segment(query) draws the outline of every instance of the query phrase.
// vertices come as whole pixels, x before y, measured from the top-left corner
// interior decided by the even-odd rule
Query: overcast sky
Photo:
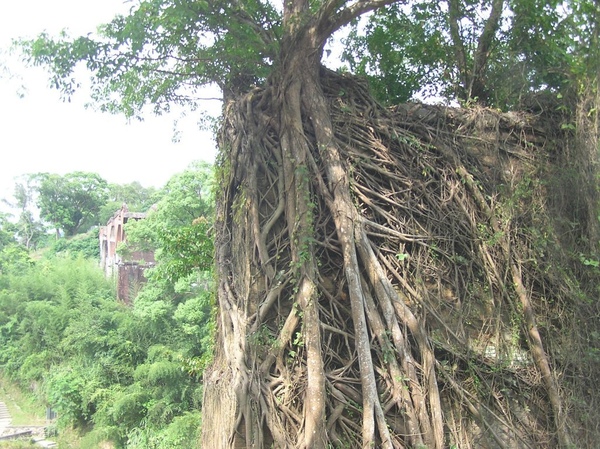
[[[160,187],[174,174],[183,170],[193,160],[215,161],[216,149],[210,133],[201,131],[197,124],[201,112],[191,113],[179,120],[180,140],[174,144],[174,120],[180,118],[180,113],[169,116],[155,117],[149,114],[143,122],[127,123],[125,117],[99,113],[83,106],[89,99],[83,94],[76,97],[72,103],[65,103],[60,100],[58,92],[48,87],[47,75],[40,69],[24,68],[16,57],[8,55],[6,50],[13,38],[34,36],[43,31],[55,34],[66,27],[72,35],[92,33],[98,24],[108,22],[118,12],[125,13],[128,9],[127,3],[122,0],[0,0],[0,199],[11,195],[15,177],[26,173],[45,172],[63,174],[74,171],[96,172],[109,182],[124,183],[139,181],[142,185]],[[214,101],[206,106],[216,113],[221,105]]]

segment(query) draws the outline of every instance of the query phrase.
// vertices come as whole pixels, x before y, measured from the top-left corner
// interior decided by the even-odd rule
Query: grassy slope
[[[34,398],[24,393],[15,385],[0,374],[0,401],[4,402],[9,410],[12,420],[11,424],[16,426],[25,425],[45,425],[45,409],[43,405],[36,402]]]
[[[0,401],[5,403],[11,416],[11,425],[16,426],[28,425],[43,426],[47,424],[45,417],[45,406],[32,396],[23,391],[16,385],[5,377],[0,372]],[[71,429],[63,429],[58,436],[50,439],[59,443],[59,448],[68,449],[79,448],[80,435],[75,431]],[[33,445],[26,441],[8,441],[6,442],[0,442],[0,449],[39,449],[40,446]]]

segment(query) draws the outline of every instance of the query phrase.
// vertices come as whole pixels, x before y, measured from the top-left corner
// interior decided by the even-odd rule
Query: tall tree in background
[[[83,230],[88,230],[81,228],[98,224],[97,215],[101,208],[106,202],[108,194],[108,183],[96,173],[73,172],[63,176],[54,174],[44,173],[33,175],[38,184],[37,189],[38,193],[37,204],[40,211],[40,217],[53,225],[58,236],[61,230],[68,236],[72,236]]]
[[[224,448],[428,447],[473,446],[570,447],[571,437],[556,367],[568,351],[548,352],[532,302],[559,304],[564,292],[551,275],[531,264],[533,236],[522,234],[525,213],[512,218],[509,212],[524,201],[521,190],[508,207],[497,212],[495,187],[456,139],[438,122],[429,129],[426,114],[413,120],[381,108],[358,79],[327,70],[321,64],[325,44],[336,31],[374,10],[401,2],[390,0],[361,0],[211,1],[149,0],[136,3],[130,14],[100,28],[100,38],[52,39],[46,35],[25,44],[33,61],[51,67],[54,84],[67,96],[73,91],[72,70],[82,60],[95,74],[94,96],[103,109],[136,115],[149,101],[159,113],[175,103],[198,107],[198,87],[213,83],[221,87],[225,99],[219,144],[221,150],[215,231],[218,280],[218,325],[215,361],[205,374],[203,437],[205,447]],[[487,19],[477,21],[479,33],[465,35],[460,29],[478,10],[476,2],[448,1],[446,30],[452,51],[441,66],[452,70],[459,99],[489,99],[490,51],[499,38],[501,0],[489,4]],[[491,361],[477,337],[495,335],[497,348],[515,355],[525,347],[536,389],[535,401],[523,393],[531,381],[510,364]],[[491,308],[496,325],[479,316],[481,327],[467,318],[476,303]],[[434,38],[426,49],[439,54]],[[417,91],[427,71],[410,88]],[[457,302],[449,309],[442,298]]]
[[[39,220],[35,204],[37,196],[37,183],[34,177],[30,175],[23,175],[15,184],[13,196],[13,200],[3,199],[3,202],[13,209],[18,210],[18,220],[16,224],[16,234],[20,242],[28,249],[34,248],[42,241],[46,235],[46,231],[43,223]]]
[[[23,183],[16,183],[14,197],[16,201],[16,205],[20,211],[19,215],[19,219],[17,223],[17,233],[21,243],[28,249],[35,247],[38,242],[43,239],[45,232],[45,227],[40,221],[36,219],[32,210],[34,191],[27,181]]]

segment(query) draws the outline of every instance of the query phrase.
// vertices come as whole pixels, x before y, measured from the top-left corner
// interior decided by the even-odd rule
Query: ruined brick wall
[[[147,264],[140,264],[137,262],[123,262],[118,265],[117,272],[117,298],[121,301],[130,305],[141,287],[147,280],[144,273],[146,269],[150,268],[153,265]]]
[[[102,226],[99,231],[100,259],[100,265],[107,277],[115,276],[117,284],[117,298],[126,303],[131,303],[146,280],[143,272],[154,265],[155,261],[153,251],[136,251],[124,258],[117,253],[118,244],[126,241],[125,224],[130,220],[140,220],[146,217],[146,213],[129,212],[125,203],[109,220],[106,226]]]

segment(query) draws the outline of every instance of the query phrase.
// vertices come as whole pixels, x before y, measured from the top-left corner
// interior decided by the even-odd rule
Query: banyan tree
[[[107,109],[133,113],[149,101],[159,110],[173,103],[197,105],[195,87],[215,82],[223,91],[223,112],[218,133],[218,196],[214,232],[217,281],[215,355],[204,375],[203,448],[516,448],[593,447],[599,434],[597,420],[598,345],[596,195],[594,168],[597,150],[597,79],[588,76],[588,104],[564,83],[551,86],[556,73],[532,56],[551,51],[542,38],[526,41],[527,30],[543,32],[566,17],[593,17],[593,3],[566,5],[563,16],[536,2],[400,2],[392,0],[179,1],[155,0],[136,3],[131,12],[100,29],[101,37],[56,41],[44,36],[29,44],[35,61],[52,65],[57,84],[68,94],[73,61],[84,60],[96,74],[96,99]],[[364,40],[366,51],[393,39],[418,41],[420,29],[432,55],[445,45],[450,63],[419,72],[456,87],[441,90],[465,107],[434,106],[415,102],[392,106],[371,89],[390,79],[382,70],[386,58],[403,58],[391,49],[360,75],[325,67],[324,51],[334,33],[355,23],[355,37],[365,30],[359,19],[366,15],[378,18],[397,33]],[[401,21],[391,28],[390,14],[413,19],[428,7],[429,17],[448,25],[437,34],[423,23]],[[578,42],[598,42],[593,19]],[[519,70],[520,77],[509,88],[497,75]],[[415,54],[407,51],[408,69],[420,70]],[[481,106],[494,104],[524,112],[501,112]],[[509,24],[522,27],[507,38]],[[532,26],[539,16],[552,20]],[[473,27],[467,34],[464,24],[472,19]]]

